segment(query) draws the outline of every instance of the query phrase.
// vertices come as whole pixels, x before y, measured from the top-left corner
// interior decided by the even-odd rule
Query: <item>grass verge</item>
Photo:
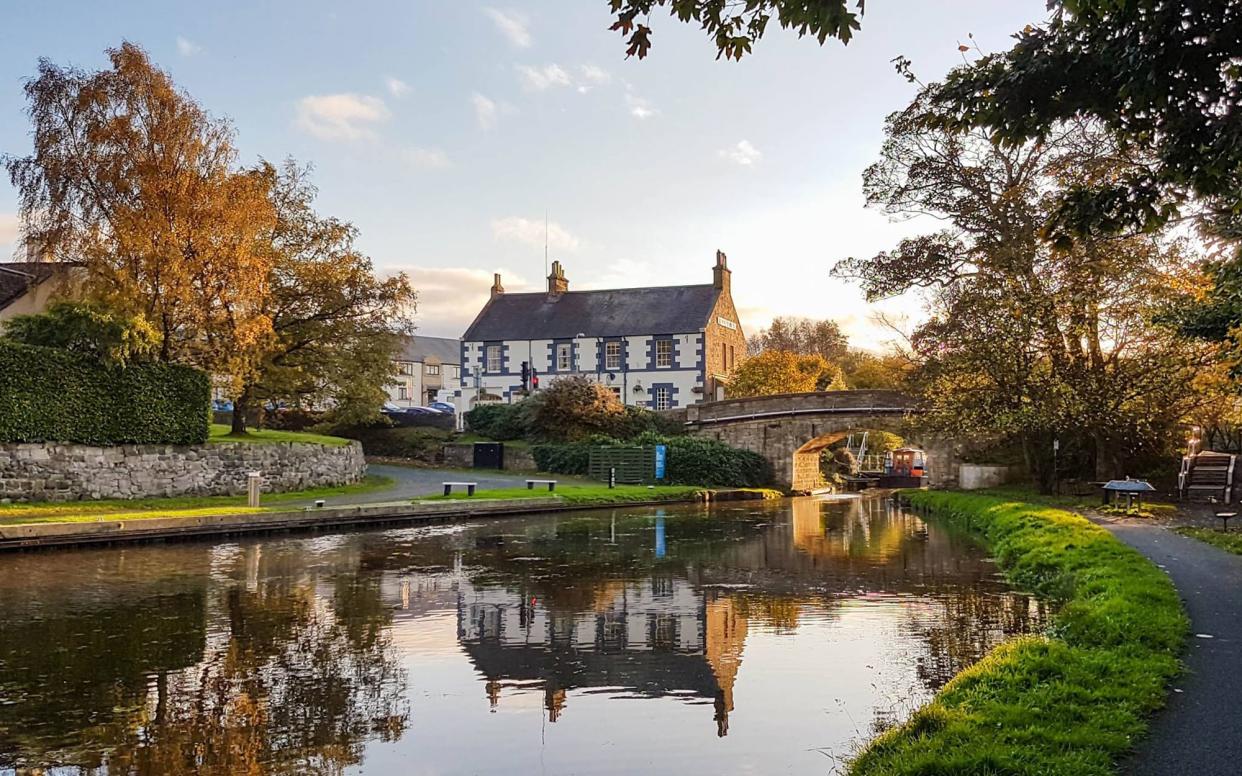
[[[1060,606],[1049,634],[1010,640],[953,679],[906,723],[875,738],[851,764],[851,774],[877,776],[949,774],[970,775],[1090,776],[1116,773],[1116,763],[1145,731],[1149,714],[1164,704],[1167,683],[1180,671],[1179,656],[1189,626],[1172,583],[1154,565],[1084,517],[1053,507],[995,496],[936,492],[910,492],[909,501],[982,537],[1012,584]]]
[[[533,491],[522,488],[478,490],[472,498],[464,492],[455,492],[448,496],[440,495],[423,498],[417,500],[517,500],[535,498],[556,497],[568,504],[581,505],[604,505],[651,501],[676,501],[697,500],[704,488],[685,486],[657,486],[650,488],[640,485],[620,485],[611,490],[605,485],[558,485],[557,491],[550,493],[544,488],[536,487]]]
[[[60,522],[91,522],[102,519],[124,519],[128,520],[158,517],[196,517],[222,513],[239,514],[278,511],[300,501],[369,492],[390,487],[394,484],[393,478],[370,475],[362,482],[345,486],[318,488],[294,492],[263,494],[261,508],[246,507],[246,495],[62,502],[13,503],[0,506],[0,526]]]
[[[265,444],[288,442],[310,443],[333,446],[347,446],[351,440],[338,437],[312,433],[261,429],[252,429],[240,435],[232,434],[230,426],[222,424],[211,424],[208,443],[242,443]]]
[[[1242,532],[1236,531],[1223,532],[1214,528],[1192,527],[1183,527],[1175,529],[1178,533],[1212,545],[1232,553],[1242,555]]]

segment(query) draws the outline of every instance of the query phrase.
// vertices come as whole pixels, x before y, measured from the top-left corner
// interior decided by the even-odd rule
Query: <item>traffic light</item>
[[[531,372],[528,362],[524,361],[521,364],[521,385],[523,391],[529,391]]]
[[[531,368],[530,373],[531,388],[536,391],[539,387],[539,377],[536,370],[532,369]]]

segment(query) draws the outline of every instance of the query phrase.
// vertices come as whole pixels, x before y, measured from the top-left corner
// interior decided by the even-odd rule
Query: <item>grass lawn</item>
[[[472,498],[464,492],[455,492],[448,496],[439,495],[416,499],[425,501],[442,500],[508,500],[538,498],[554,496],[568,504],[595,505],[604,505],[629,502],[694,500],[704,488],[687,486],[656,486],[652,488],[640,485],[619,485],[613,490],[604,485],[562,485],[558,483],[556,491],[550,493],[544,488],[537,487],[533,490],[521,488],[478,490]]]
[[[1069,511],[1005,496],[939,492],[907,492],[910,502],[981,537],[1012,584],[1058,606],[1049,633],[1018,638],[999,646],[978,663],[959,674],[907,722],[874,739],[851,764],[850,773],[858,775],[1002,774],[1038,776],[1100,776],[1117,773],[1116,764],[1145,732],[1149,715],[1164,704],[1168,684],[1180,671],[1179,655],[1189,627],[1173,585],[1159,569],[1100,527]]]
[[[231,433],[231,426],[213,423],[210,428],[209,443],[261,443],[299,442],[335,446],[343,446],[349,444],[351,440],[332,436],[304,432],[252,429],[241,435],[235,435]]]
[[[1207,543],[1232,553],[1242,555],[1242,531],[1235,528],[1226,532],[1213,528],[1191,527],[1183,527],[1174,529],[1181,534]]]
[[[194,517],[222,513],[239,514],[274,511],[288,508],[289,504],[300,501],[373,491],[393,486],[392,478],[370,475],[363,482],[351,485],[283,493],[263,494],[260,508],[245,507],[248,498],[244,495],[60,502],[15,503],[0,505],[0,526],[39,523],[64,522],[87,522],[105,519],[124,519],[129,520],[156,517]]]

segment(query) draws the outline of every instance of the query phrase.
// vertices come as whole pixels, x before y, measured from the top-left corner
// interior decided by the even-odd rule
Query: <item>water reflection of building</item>
[[[713,700],[719,735],[726,735],[728,714],[733,708],[733,690],[746,634],[746,621],[729,598],[709,596],[682,578],[654,577],[640,581],[611,581],[597,588],[589,611],[549,610],[536,598],[511,588],[474,586],[464,582],[459,587],[458,618],[459,637],[472,661],[486,678],[487,695],[493,706],[499,703],[503,683],[543,682],[548,719],[554,723],[563,711],[567,690],[593,687],[657,697],[673,695]]]

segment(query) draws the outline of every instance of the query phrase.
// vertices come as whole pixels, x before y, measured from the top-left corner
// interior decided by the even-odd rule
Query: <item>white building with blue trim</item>
[[[461,339],[461,385],[455,396],[461,413],[482,401],[517,401],[523,397],[522,363],[538,375],[540,389],[565,376],[584,376],[612,390],[623,403],[663,411],[723,397],[728,376],[745,353],[745,338],[731,295],[731,275],[725,255],[718,250],[711,284],[580,291],[571,291],[560,262],[553,262],[544,293],[506,293],[497,273],[489,300]]]

